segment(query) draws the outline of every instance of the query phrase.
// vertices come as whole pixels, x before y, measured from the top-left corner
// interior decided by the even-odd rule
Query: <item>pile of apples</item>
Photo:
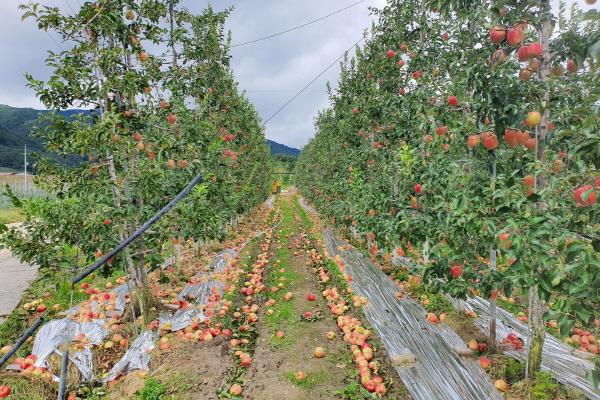
[[[600,340],[588,331],[584,330],[580,328],[574,328],[571,333],[572,334],[569,338],[565,339],[565,343],[578,347],[578,349],[582,351],[587,352],[594,354],[600,354]]]
[[[519,350],[522,349],[523,345],[523,341],[519,338],[517,334],[513,332],[511,332],[501,342],[504,345],[512,346],[515,350]]]
[[[341,296],[340,296],[337,288],[333,287],[334,288],[328,288],[323,291],[322,294],[327,300],[329,309],[333,315],[340,316],[350,309],[349,308],[345,299]]]
[[[29,376],[35,376],[40,378],[48,382],[52,382],[53,376],[51,372],[47,368],[37,367],[33,364],[37,361],[37,355],[31,354],[24,358],[16,358],[13,363],[17,365],[21,368],[21,374]]]

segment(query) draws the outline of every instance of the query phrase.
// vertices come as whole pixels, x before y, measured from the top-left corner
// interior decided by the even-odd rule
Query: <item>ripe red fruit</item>
[[[111,220],[109,219],[104,219],[103,222],[104,225],[106,226],[111,224]]]
[[[537,143],[537,140],[534,138],[529,138],[525,144],[525,146],[528,150],[533,151],[535,151]]]
[[[370,379],[371,380],[366,381],[363,386],[370,392],[374,392],[376,389],[377,384],[376,384],[374,380]]]
[[[418,70],[412,73],[412,75],[413,79],[417,80],[420,79],[421,75],[422,75],[421,71],[418,71]]]
[[[449,39],[449,35],[448,33],[444,33],[441,35],[441,39],[444,41],[447,41]]]
[[[528,175],[523,178],[523,183],[526,187],[530,188],[534,186],[535,182],[535,178],[531,175]]]
[[[495,26],[490,30],[489,37],[490,41],[497,44],[501,43],[506,37],[506,32],[505,28],[499,26]]]
[[[542,45],[538,42],[534,42],[536,43],[531,43],[527,48],[527,54],[529,58],[540,57],[543,55],[543,50]]]
[[[573,191],[573,195],[577,203],[583,206],[587,206],[596,204],[597,198],[597,194],[594,189],[591,185],[585,185]]]
[[[506,38],[509,45],[513,47],[517,47],[518,46],[523,42],[524,38],[524,33],[520,26],[518,26],[511,29],[507,32]]]
[[[415,184],[414,188],[414,192],[418,194],[421,193],[422,189],[421,185],[419,184]]]
[[[456,96],[451,95],[451,96],[448,97],[447,102],[450,106],[455,107],[457,107],[459,102]]]
[[[306,296],[307,300],[313,302],[311,301],[315,301],[315,297],[313,293],[308,293]]]
[[[352,113],[356,115],[357,114],[360,112],[358,108],[353,108]]]
[[[448,127],[444,125],[436,128],[436,133],[438,136],[442,136],[446,134],[448,131]]]
[[[402,43],[400,46],[400,50],[403,52],[404,52],[408,49],[408,45],[406,43]]]
[[[36,311],[36,312],[41,313],[45,312],[47,309],[47,307],[43,304],[41,304],[37,306]]]
[[[528,46],[521,46],[517,51],[517,56],[519,61],[522,62],[527,60],[528,56]]]
[[[479,144],[481,140],[479,135],[471,135],[468,137],[467,144],[467,145],[469,149],[473,149],[475,147]]]
[[[177,120],[177,117],[173,114],[168,114],[166,118],[167,123],[171,125],[175,124]]]
[[[391,50],[388,50],[386,54],[387,56],[387,58],[394,58],[396,56],[396,52],[395,51],[390,49]]]
[[[575,62],[575,61],[571,59],[567,61],[567,68],[569,72],[574,73],[579,69],[579,67]]]
[[[161,100],[159,103],[160,108],[164,110],[164,109],[168,109],[170,105],[168,101],[166,100]]]
[[[149,56],[150,55],[146,52],[142,52],[138,55],[138,59],[142,62],[144,62],[148,60]]]
[[[430,143],[434,140],[432,135],[428,134],[424,136],[424,140],[426,143]]]
[[[450,268],[450,272],[453,278],[457,279],[458,278],[462,275],[463,271],[463,267],[460,265],[454,265]]]
[[[520,132],[516,130],[509,128],[505,130],[504,139],[510,148],[514,148],[519,145],[519,136]]]
[[[488,150],[493,150],[497,148],[499,144],[497,136],[494,133],[490,132],[486,132],[483,136],[483,146]]]
[[[10,396],[11,392],[11,388],[5,385],[1,385],[3,386],[0,386],[0,398],[6,398]]]
[[[595,186],[596,188],[600,188],[600,177],[599,177],[595,179]]]
[[[143,138],[141,133],[136,131],[133,135],[133,138],[135,142],[141,142]]]
[[[481,368],[488,370],[491,366],[491,361],[490,359],[486,357],[482,357],[479,361],[479,366],[480,364]]]

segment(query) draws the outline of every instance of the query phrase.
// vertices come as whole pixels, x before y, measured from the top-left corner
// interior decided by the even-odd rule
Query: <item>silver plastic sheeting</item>
[[[265,204],[265,206],[271,209],[274,207],[275,196],[273,195],[272,195],[268,197],[264,204]]]
[[[581,390],[589,399],[600,400],[600,393],[594,390],[586,378],[587,373],[594,369],[594,363],[571,354],[574,349],[548,334],[545,339],[542,358],[542,369],[552,374],[554,378],[563,384]],[[497,312],[497,339],[499,343],[511,332],[516,333],[524,342],[524,349],[518,350],[504,351],[508,355],[519,360],[525,360],[528,337],[528,329],[527,325],[519,321],[510,313],[498,307]],[[474,297],[461,304],[468,310],[476,312],[477,316],[475,323],[483,332],[488,332],[490,319],[489,310],[489,302],[483,298]],[[458,301],[453,302],[458,306]]]
[[[116,287],[108,293],[116,293],[115,311],[122,313],[125,309],[127,296],[129,293],[129,288],[127,284],[123,284]],[[75,305],[66,311],[67,315],[71,316],[77,313],[81,306],[82,305]],[[91,302],[92,310],[97,313],[97,304],[96,300]]]
[[[104,320],[95,320],[92,322],[84,322],[82,323],[67,319],[53,320],[44,325],[37,334],[33,345],[32,354],[36,355],[37,359],[35,363],[36,367],[48,367],[47,358],[62,345],[72,342],[76,339],[78,335],[84,334],[91,344],[97,345],[101,344],[108,334],[106,330],[103,326]],[[72,360],[81,372],[84,380],[91,380],[93,377],[93,367],[91,353],[88,348],[82,352],[75,353]],[[85,355],[87,349],[89,356]]]
[[[317,211],[302,197],[300,197],[299,202],[302,207],[307,211],[310,213],[315,214],[317,214]]]
[[[136,370],[147,370],[150,359],[150,353],[154,348],[154,343],[156,339],[155,335],[151,330],[146,330],[136,339],[134,343],[127,351],[123,357],[110,371],[105,381],[109,382],[114,380],[121,375]]]
[[[82,375],[82,381],[87,382],[91,381],[95,378],[93,367],[93,355],[90,348],[87,347],[83,350],[70,355],[69,359],[80,371]]]
[[[394,296],[399,289],[386,274],[375,266],[357,250],[351,247],[347,250],[342,250],[340,246],[350,246],[343,242],[330,230],[326,229],[323,234],[330,256],[339,255],[345,264],[347,273],[352,277],[351,286],[358,295],[366,297],[368,301],[363,310],[369,322],[381,339],[386,350],[392,359],[399,355],[413,354],[417,362],[394,367],[399,376],[415,400],[501,400],[502,396],[494,387],[486,373],[478,364],[478,360],[460,357],[454,349],[467,347],[460,337],[448,327],[435,325],[426,320],[426,312],[418,303],[406,296],[399,300]]]
[[[208,280],[210,281],[186,285],[178,295],[178,300],[182,301],[186,298],[194,299],[196,304],[205,304],[207,301],[212,289],[216,288],[221,295],[223,291],[224,285],[221,281]]]
[[[198,308],[189,308],[177,310],[174,314],[166,313],[162,313],[159,317],[159,326],[162,327],[167,323],[171,325],[171,331],[175,332],[184,329],[191,324],[194,318],[198,318],[200,322],[204,321],[206,317],[203,312],[203,311]]]
[[[212,290],[216,288],[217,292],[222,295],[224,290],[224,284],[220,280],[209,280],[193,284],[187,284],[178,295],[178,300],[182,301],[187,298],[193,299],[196,305],[206,304],[210,295]],[[177,331],[184,329],[189,326],[194,318],[198,318],[203,322],[206,318],[203,311],[198,308],[190,307],[189,308],[177,310],[174,314],[166,313],[162,313],[159,318],[159,324],[162,328],[167,323],[171,324],[171,331]],[[209,272],[200,272],[194,276],[196,279],[200,279],[204,276],[210,276],[211,273],[222,273],[233,258],[237,257],[238,252],[234,249],[225,249],[214,256],[209,266]]]

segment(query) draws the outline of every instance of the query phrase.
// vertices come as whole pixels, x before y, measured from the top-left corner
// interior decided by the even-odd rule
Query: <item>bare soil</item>
[[[349,351],[339,336],[332,340],[326,339],[326,332],[330,331],[339,332],[322,296],[316,275],[306,264],[307,259],[301,250],[293,246],[293,250],[288,251],[287,269],[297,278],[282,290],[293,293],[292,301],[294,313],[293,323],[287,326],[272,327],[265,322],[264,313],[259,320],[258,333],[253,363],[246,375],[246,384],[243,392],[246,399],[262,400],[297,399],[336,399],[335,392],[344,388],[347,381],[347,375],[351,369],[348,361]],[[323,317],[313,321],[304,320],[301,315],[306,311],[310,311]],[[314,347],[324,347],[327,356],[319,359],[313,356]],[[297,371],[304,371],[307,375],[306,380],[299,382],[292,378]],[[274,338],[276,330],[284,330],[285,340]],[[316,301],[308,301],[306,297],[307,293],[314,293]],[[287,244],[294,245],[298,235],[288,238]],[[292,256],[293,251],[299,251],[298,256]],[[278,346],[278,339],[282,344]]]

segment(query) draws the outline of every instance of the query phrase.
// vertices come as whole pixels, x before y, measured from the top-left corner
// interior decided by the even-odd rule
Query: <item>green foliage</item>
[[[111,264],[112,270],[143,271],[146,266],[155,267],[160,263],[162,246],[171,237],[202,239],[223,238],[227,222],[263,201],[269,193],[271,179],[270,154],[257,113],[238,88],[230,67],[229,40],[223,28],[230,11],[216,12],[209,8],[199,15],[193,14],[174,1],[175,12],[172,21],[169,12],[170,0],[86,2],[75,15],[63,15],[59,9],[33,3],[21,6],[25,18],[34,18],[41,30],[53,30],[74,47],[61,53],[49,53],[47,60],[52,75],[46,82],[27,75],[29,85],[51,112],[43,113],[36,124],[24,124],[52,156],[38,161],[36,183],[50,198],[25,200],[21,209],[27,234],[14,230],[0,234],[0,242],[25,261],[38,264],[43,271],[64,268],[64,247],[76,248],[85,256],[78,262],[91,263],[98,251],[105,253],[138,228],[168,202],[198,173],[203,173],[204,182],[173,210]],[[147,48],[162,41],[177,52],[176,63],[164,54],[148,54]],[[86,160],[70,167],[56,163],[55,159],[73,156]],[[91,106],[92,111],[79,114],[64,109],[82,106]],[[6,119],[26,119],[12,109]],[[127,11],[134,12],[133,18],[124,18]]]
[[[544,2],[531,0],[503,6],[491,2],[432,1],[425,9],[421,1],[390,1],[384,9],[372,11],[379,19],[364,47],[343,64],[337,91],[330,92],[331,107],[321,112],[316,122],[317,134],[303,149],[296,167],[296,183],[305,197],[323,214],[336,223],[373,237],[381,253],[392,253],[398,246],[422,249],[427,242],[430,262],[422,269],[423,280],[433,292],[441,291],[462,299],[477,289],[486,298],[494,291],[527,293],[529,287],[538,286],[541,298],[553,304],[551,314],[567,332],[575,321],[592,322],[600,305],[599,257],[593,245],[598,240],[599,204],[583,207],[574,202],[572,190],[598,178],[597,116],[600,93],[596,62],[590,61],[590,32],[597,32],[597,21],[583,22],[576,10],[570,19],[564,16],[553,28]],[[491,26],[510,27],[523,19],[531,24],[525,32],[525,44],[539,41],[542,33],[550,38],[549,49],[540,60],[542,72],[526,82],[518,78],[519,70],[527,66],[517,60],[515,49],[506,44],[496,45],[488,39]],[[527,138],[538,138],[537,153],[522,146],[509,146],[511,130],[528,131]],[[496,134],[500,145],[491,152],[480,144],[471,149],[467,145],[467,137]],[[550,74],[551,68],[573,59],[580,67],[577,73]],[[529,111],[539,110],[543,117],[539,127],[527,127],[522,124]],[[537,189],[529,196],[522,179],[529,174],[535,177]],[[499,65],[490,64],[490,56],[502,48],[507,60]],[[490,249],[498,249],[497,269],[489,268]],[[463,265],[463,275],[453,279],[449,269],[454,265]],[[501,232],[510,235],[510,248],[499,242]],[[460,99],[457,107],[450,106],[446,99],[452,95]],[[393,58],[385,56],[389,48],[397,52]],[[420,193],[415,192],[415,184],[422,185]]]
[[[164,399],[167,391],[166,386],[158,381],[152,378],[148,378],[145,382],[143,389],[139,391],[137,395],[138,399],[143,400],[160,400]]]

